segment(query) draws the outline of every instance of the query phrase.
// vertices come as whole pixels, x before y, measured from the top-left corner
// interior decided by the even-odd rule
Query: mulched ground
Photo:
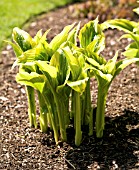
[[[11,170],[9,169],[18,170],[44,170],[48,169],[53,170],[62,170],[71,169],[85,170],[90,169],[95,170],[99,169],[110,170],[135,170],[139,169],[139,93],[139,70],[135,64],[132,64],[119,74],[113,82],[109,92],[106,108],[106,124],[103,138],[98,140],[95,136],[89,137],[85,135],[84,136],[82,143],[80,147],[75,147],[74,142],[70,139],[73,134],[72,129],[69,129],[68,134],[69,138],[69,142],[55,146],[54,140],[50,131],[49,134],[42,134],[39,129],[30,128],[29,126],[27,109],[28,109],[24,87],[16,83],[15,78],[17,69],[11,70],[11,66],[15,60],[15,56],[8,45],[7,48],[2,52],[2,56],[0,62],[0,126],[1,124],[0,133],[0,170]],[[65,25],[80,21],[71,15],[71,11],[68,6],[53,11],[38,18],[30,24],[28,29],[30,34],[33,35],[40,29],[44,31],[49,28],[53,28],[49,34],[48,39],[50,40],[53,36],[61,31]],[[105,33],[107,38],[106,45],[106,49],[103,53],[107,59],[112,57],[117,49],[125,47],[127,43],[126,39],[118,43],[118,38],[123,34],[114,30],[109,30]],[[96,103],[96,95],[97,91],[96,86],[96,82],[92,79],[92,101],[95,107]],[[88,22],[88,19],[81,18],[82,24]],[[118,58],[122,58],[121,54]]]

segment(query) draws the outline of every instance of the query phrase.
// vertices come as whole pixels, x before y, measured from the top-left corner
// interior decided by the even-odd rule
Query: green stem
[[[78,146],[81,144],[82,137],[81,124],[81,108],[80,103],[81,105],[80,100],[80,93],[76,92],[75,93],[75,102],[76,106],[75,111],[75,118],[76,122],[75,133],[75,145]]]
[[[37,127],[36,116],[36,112],[35,97],[34,88],[30,86],[26,86],[26,89],[28,101],[28,108],[29,106],[28,111],[29,116],[30,124],[31,127],[35,127],[36,128]]]
[[[47,117],[48,123],[48,127],[49,125],[50,130],[53,130],[51,119],[51,114],[53,114],[48,112]]]
[[[103,133],[105,122],[105,109],[107,94],[108,90],[104,89],[101,89],[103,88],[99,86],[98,89],[98,93],[97,106],[96,121],[96,136],[99,138],[103,137]]]
[[[45,133],[46,131],[47,133],[48,127],[48,123],[47,116],[48,110],[43,97],[39,91],[37,91],[38,93],[39,102],[40,108],[40,115],[39,119],[40,121],[40,125],[41,131]]]
[[[64,103],[65,108],[64,106],[65,109],[64,114],[65,112],[65,122],[66,128],[69,126],[70,122],[69,107],[69,99],[67,99]]]
[[[56,89],[54,88],[53,87],[50,82],[49,79],[49,77],[45,76],[48,78],[48,82],[47,82],[50,89],[53,95],[56,106],[58,117],[59,124],[60,128],[60,132],[62,141],[67,141],[66,127],[65,124],[65,117],[63,111],[63,107],[64,105],[62,101],[61,103],[61,96],[60,98],[59,94],[56,93]]]
[[[54,133],[54,138],[57,145],[58,142],[58,136],[59,138],[58,130],[56,122],[55,117],[52,110],[51,104],[47,97],[43,94],[42,95],[44,100],[46,105],[47,105],[48,113],[49,111],[50,121],[51,121]]]
[[[76,119],[75,115],[76,109],[75,96],[75,92],[76,91],[72,90],[72,96],[71,101],[72,99],[71,104],[71,110],[72,118],[74,118],[74,130],[76,126]]]
[[[91,97],[90,82],[90,77],[87,83],[86,92],[86,110],[87,114],[89,117],[89,136],[93,135],[93,112],[92,114],[93,110],[91,106]]]
[[[65,106],[63,101],[61,101],[59,96],[57,95],[59,94],[53,93],[56,105],[58,116],[59,121],[60,131],[62,141],[67,141],[66,127],[65,122]]]
[[[74,117],[74,112],[73,114],[74,107],[74,103],[73,90],[71,92],[71,108],[70,115],[70,119],[73,119]]]
[[[86,112],[85,111],[87,102],[86,104],[86,89],[82,95],[81,97],[80,95],[81,105],[81,119],[82,117],[81,121],[81,125],[86,125]]]

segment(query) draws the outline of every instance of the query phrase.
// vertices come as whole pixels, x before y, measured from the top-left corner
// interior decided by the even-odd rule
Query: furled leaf
[[[38,44],[40,40],[42,37],[42,29],[38,31],[34,38],[35,43]]]
[[[67,59],[70,66],[70,67],[72,78],[73,81],[78,79],[79,76],[81,72],[82,68],[80,66],[81,63],[79,63],[78,58],[79,57],[74,56],[72,52],[69,47],[64,48],[63,50],[65,54]]]
[[[87,46],[87,50],[89,50],[99,54],[100,52],[104,50],[105,46],[105,37],[102,35],[97,35],[99,36],[95,36],[92,42]]]
[[[51,42],[50,41],[50,46],[53,50],[54,51],[55,51],[59,48],[61,44],[65,42],[67,40],[68,34],[75,24],[71,24],[73,25],[69,25],[64,28],[62,32],[55,36]]]
[[[36,45],[40,43],[44,43],[47,39],[46,38],[47,35],[50,30],[51,29],[47,30],[42,36],[42,30],[39,30],[36,35],[35,34],[34,40],[36,44]]]
[[[87,75],[87,70],[85,66],[85,61],[84,56],[81,52],[77,51],[76,50],[72,52],[69,47],[64,47],[66,48],[62,49],[64,52],[68,61],[70,67],[71,75],[68,80],[67,83],[68,87],[69,86],[76,91],[80,93],[83,93],[84,89],[85,91],[86,84],[88,80],[89,77]]]
[[[77,38],[78,32],[80,28],[80,21],[79,24],[69,32],[69,34],[67,38],[67,41],[71,42],[75,45],[77,45]]]
[[[64,52],[61,50],[59,50],[55,52],[50,61],[50,65],[56,67],[57,71],[58,86],[59,85],[65,84],[65,81],[69,78],[70,72],[70,70],[67,59]]]
[[[14,40],[16,44],[18,44],[20,48],[24,51],[26,51],[32,48],[33,48],[34,44],[34,42],[31,36],[26,32],[22,30],[17,27],[16,26],[13,30],[12,37],[13,35],[13,40]]]
[[[57,71],[56,67],[52,66],[46,63],[48,62],[45,61],[36,61],[35,63],[37,64],[41,72],[45,75],[47,80],[49,84],[49,88],[53,87],[51,88],[56,89],[57,85],[58,85],[57,76]]]
[[[100,35],[98,36],[103,36],[103,34],[101,30],[101,28],[98,24],[98,18],[97,18],[93,21],[91,21],[84,25],[82,29],[80,30],[79,34],[80,46],[84,48],[86,48],[96,37],[96,36]],[[98,41],[99,38],[95,39]]]
[[[67,58],[65,57],[65,53],[60,49],[56,51],[51,58],[49,65],[50,63],[50,65],[55,67],[57,71],[57,84],[58,82],[56,89],[56,94],[57,92],[60,97],[61,95],[61,100],[63,99],[65,101],[69,99],[70,92],[71,90],[69,86],[67,86],[67,82],[69,78],[70,74],[70,68],[68,64]]]

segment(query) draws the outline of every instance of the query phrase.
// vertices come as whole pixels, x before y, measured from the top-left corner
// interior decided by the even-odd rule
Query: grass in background
[[[12,30],[15,26],[20,27],[30,18],[34,16],[43,12],[47,12],[47,11],[56,7],[64,5],[72,1],[73,0],[0,0],[0,50],[1,50],[4,43],[3,44],[3,40],[7,39],[11,37]]]

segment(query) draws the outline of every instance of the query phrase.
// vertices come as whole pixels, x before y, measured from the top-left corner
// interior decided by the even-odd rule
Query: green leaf
[[[19,72],[23,72],[21,71],[25,72],[24,71],[29,73],[33,72],[37,72],[37,67],[35,63],[33,62],[28,62],[24,64],[21,64],[19,68]]]
[[[75,51],[72,52],[69,47],[66,47],[62,49],[64,52],[68,61],[70,67],[71,75],[68,80],[67,83],[68,87],[69,86],[76,91],[80,93],[81,93],[85,90],[86,84],[87,81],[89,77],[87,77],[87,71],[85,63],[84,55],[80,52],[75,50]]]
[[[42,36],[42,29],[38,31],[34,38],[34,40],[36,43],[37,44],[38,44]]]
[[[139,15],[139,7],[132,10],[134,11],[135,12]]]
[[[4,41],[11,45],[17,58],[22,55],[23,52],[19,46],[15,44],[10,41]]]
[[[40,40],[42,37],[42,29],[38,31],[34,38],[35,43],[38,44]]]
[[[129,38],[135,41],[139,47],[139,35],[137,34],[131,33],[129,34],[125,34],[119,39],[124,38]]]
[[[38,90],[42,93],[43,91],[43,89],[45,85],[46,80],[44,75],[37,74],[36,72],[30,72],[32,73],[25,72],[21,71],[23,72],[19,72],[16,76],[16,81],[21,84],[30,86]]]
[[[22,30],[17,27],[16,26],[13,30],[12,37],[13,35],[13,40],[14,40],[16,44],[18,44],[20,48],[24,51],[26,51],[32,48],[33,48],[34,44],[34,42],[31,36],[26,32]]]
[[[86,87],[88,79],[90,78],[88,77],[85,78],[81,80],[73,81],[68,81],[67,84],[69,86],[74,90],[77,92],[79,92],[81,95],[83,93]]]
[[[100,68],[100,64],[96,61],[94,60],[96,59],[91,58],[87,58],[87,60],[89,63],[90,64],[94,67],[96,68]]]
[[[104,68],[104,72],[112,75],[114,74],[116,67],[116,63],[118,55],[118,51],[117,51],[114,57],[107,62]]]
[[[103,34],[99,25],[98,24],[98,18],[97,18],[93,21],[91,21],[84,25],[82,29],[80,30],[79,34],[80,46],[84,48],[85,48],[94,40],[95,36],[100,35],[102,35]]]
[[[104,59],[96,54],[93,57],[95,58],[87,58],[88,63],[90,63],[90,67],[87,68],[91,70],[92,70],[94,74],[98,81],[98,84],[102,86],[102,89],[107,86],[109,86],[113,78],[114,72],[115,74],[116,66],[116,62],[118,55],[118,51],[113,58],[107,62],[105,61],[107,60],[102,60]]]
[[[36,45],[40,43],[44,43],[47,39],[46,37],[48,33],[50,30],[51,29],[47,30],[42,36],[42,29],[38,31],[34,38],[34,40],[36,44]]]
[[[105,83],[102,84],[110,83],[112,79],[113,76],[110,74],[103,73],[102,71],[95,68],[93,68],[91,69],[95,72],[94,73],[99,81],[100,83],[103,79]],[[104,86],[104,85],[103,84],[103,86]]]
[[[32,49],[28,50],[23,53],[22,54],[22,55],[18,57],[18,63],[24,63],[34,61],[40,60],[44,61],[48,61],[49,59],[49,57],[46,50],[43,45],[44,44],[39,44],[39,45]]]
[[[87,46],[87,50],[89,50],[99,54],[100,52],[104,50],[105,46],[105,39],[104,35],[97,35],[99,36],[95,36],[92,42]]]
[[[66,26],[60,34],[56,35],[50,43],[50,48],[52,48],[54,52],[59,48],[60,48],[61,44],[65,42],[67,39],[69,31],[72,29],[75,24],[70,25]]]
[[[129,59],[125,59],[116,63],[116,70],[114,76],[114,77],[120,73],[120,71],[121,71],[129,65],[131,64],[139,61],[139,58],[131,58]]]
[[[126,50],[131,49],[137,49],[138,47],[136,43],[137,42],[133,42],[131,43],[125,48]]]
[[[57,71],[56,67],[52,66],[46,63],[48,62],[44,61],[36,61],[35,63],[37,64],[41,72],[45,75],[47,80],[49,84],[49,88],[51,88],[51,87],[56,90],[57,84],[58,86],[57,75]]]
[[[139,49],[133,49],[135,48],[131,49],[128,49],[124,52],[122,54],[127,57],[129,58],[133,58],[137,57],[138,59],[139,55]]]
[[[77,26],[70,31],[68,37],[67,36],[67,41],[68,41],[74,44],[75,45],[77,45],[77,38],[78,32],[80,28],[80,21]]]
[[[70,67],[72,78],[73,81],[78,79],[79,76],[82,70],[82,67],[79,66],[82,65],[84,62],[85,61],[81,59],[82,57],[81,55],[78,61],[78,56],[74,56],[72,52],[69,47],[64,47],[66,48],[62,49],[63,50],[65,54],[67,59],[70,66]],[[79,61],[80,59],[80,63]]]
[[[49,45],[46,41],[42,44],[46,52],[47,57],[48,55],[49,61],[50,59],[54,53],[55,52],[51,49],[50,44]]]
[[[69,78],[70,72],[70,70],[67,59],[64,52],[61,50],[59,50],[55,52],[50,61],[50,65],[55,67],[57,70],[57,74],[58,84],[60,85],[65,84],[65,81]]]
[[[97,54],[93,52],[88,51],[87,56],[87,61],[94,67],[99,68],[97,69],[102,69],[105,64],[107,63],[105,59],[105,58],[100,55]]]
[[[123,52],[123,55],[129,58],[139,57],[139,35],[137,34],[132,33],[128,34],[124,34],[121,38],[129,38],[135,41],[130,44],[125,48],[126,50],[127,51]]]
[[[133,21],[130,21],[126,19],[113,19],[115,20],[111,20],[105,21],[105,22],[101,24],[101,28],[104,30],[105,29],[111,28],[114,29],[115,28],[129,33],[130,32],[134,31],[133,30],[137,25],[137,23]]]

